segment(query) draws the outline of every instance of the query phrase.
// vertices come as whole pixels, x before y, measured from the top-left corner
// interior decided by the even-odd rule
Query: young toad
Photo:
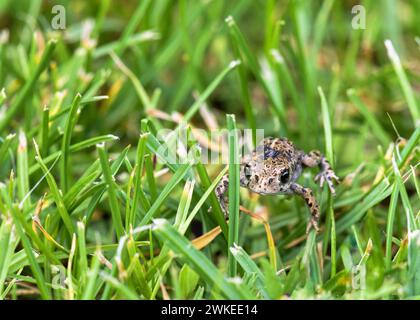
[[[320,211],[318,204],[311,189],[299,185],[296,181],[301,174],[303,168],[319,166],[320,172],[315,176],[315,181],[319,181],[321,188],[326,181],[332,194],[335,195],[333,180],[340,182],[326,158],[317,150],[312,151],[307,154],[295,147],[293,143],[286,138],[275,138],[269,137],[264,139],[250,155],[246,155],[241,159],[240,170],[240,186],[248,189],[253,192],[264,195],[285,194],[296,194],[302,197],[306,201],[311,213],[311,218],[307,227],[307,233],[312,226],[318,232],[318,222]],[[216,189],[216,194],[223,210],[226,216],[228,210],[227,205],[228,175],[225,175],[221,180]]]

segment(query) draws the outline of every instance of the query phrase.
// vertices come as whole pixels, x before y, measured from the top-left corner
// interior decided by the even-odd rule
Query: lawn
[[[420,183],[419,179],[420,97],[420,1],[263,0],[224,1],[220,0],[28,1],[1,0],[0,5],[0,299],[420,299]],[[263,137],[286,137],[304,151],[321,150],[340,178],[335,194],[313,181],[318,169],[306,169],[297,182],[313,190],[321,208],[320,231],[305,232],[310,213],[300,196],[260,195],[240,187],[239,160],[243,146],[250,151]],[[228,214],[226,220],[214,191],[225,173],[229,173]]]

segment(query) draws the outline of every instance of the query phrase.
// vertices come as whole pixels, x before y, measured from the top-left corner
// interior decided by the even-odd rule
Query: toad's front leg
[[[294,192],[296,194],[302,196],[305,201],[310,209],[311,215],[310,221],[308,223],[306,231],[308,233],[312,227],[314,228],[317,233],[319,230],[318,226],[318,222],[320,214],[320,209],[316,199],[315,198],[313,192],[310,188],[307,188],[303,187],[296,183],[292,183],[290,186],[290,190]]]
[[[306,154],[302,158],[302,163],[308,167],[312,167],[319,166],[321,171],[315,177],[315,181],[319,181],[320,186],[322,187],[325,181],[326,181],[331,192],[334,197],[335,195],[335,190],[334,186],[333,181],[339,182],[339,179],[333,170],[330,164],[324,155],[322,155],[318,150],[314,150]]]

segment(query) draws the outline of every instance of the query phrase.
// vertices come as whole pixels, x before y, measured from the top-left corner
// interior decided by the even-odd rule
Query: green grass
[[[51,2],[37,0],[17,1],[5,0],[0,6],[0,299],[312,299],[420,299],[420,193],[418,176],[420,128],[419,16],[420,5],[416,2],[362,0],[367,12],[365,31],[351,29],[351,5],[345,1],[274,0],[249,1],[129,1],[118,7],[111,1],[61,1],[66,10],[66,30],[51,29]],[[250,145],[256,145],[258,129],[266,136],[286,136],[306,152],[317,148],[324,153],[341,179],[336,198],[313,182],[316,170],[306,170],[298,182],[313,189],[321,208],[321,232],[304,234],[309,212],[301,198],[281,196],[259,196],[239,188],[238,152],[241,148],[243,129],[251,129]],[[208,153],[206,146],[219,144],[204,135],[217,130],[231,130],[222,143],[228,165],[202,161]],[[224,217],[214,191],[223,174],[230,175],[228,221]],[[184,134],[176,153],[166,150],[177,143],[176,133]],[[356,279],[359,270],[365,275],[361,282]]]

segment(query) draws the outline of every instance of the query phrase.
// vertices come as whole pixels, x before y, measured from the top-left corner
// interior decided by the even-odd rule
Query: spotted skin
[[[248,189],[253,192],[263,195],[273,195],[280,194],[293,195],[293,194],[301,196],[305,201],[311,213],[311,217],[308,223],[307,232],[313,227],[317,231],[319,230],[318,226],[318,222],[320,214],[320,208],[312,190],[296,183],[304,167],[320,167],[320,173],[315,177],[315,181],[319,181],[321,188],[326,181],[332,194],[335,195],[334,181],[339,182],[338,178],[332,169],[328,161],[320,152],[316,150],[306,153],[296,148],[292,142],[286,138],[277,138],[269,137],[264,139],[251,154],[245,156],[241,159],[240,172],[240,186]],[[221,205],[223,211],[226,215],[228,211],[227,200],[227,193],[229,182],[228,175],[225,175],[221,180],[216,188],[216,194]]]

